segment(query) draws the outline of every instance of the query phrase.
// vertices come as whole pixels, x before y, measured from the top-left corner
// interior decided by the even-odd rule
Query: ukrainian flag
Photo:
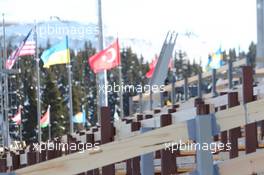
[[[49,49],[44,51],[42,55],[41,54],[41,58],[44,63],[44,68],[48,68],[52,65],[61,64],[69,64],[70,62],[70,51],[68,45],[68,37],[66,36],[64,40],[61,42],[55,45]]]

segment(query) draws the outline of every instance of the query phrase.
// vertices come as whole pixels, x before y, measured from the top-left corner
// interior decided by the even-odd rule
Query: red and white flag
[[[151,78],[155,70],[156,65],[158,61],[158,57],[156,55],[155,57],[149,65],[149,69],[150,68],[148,72],[146,73],[146,77],[149,78]],[[169,62],[169,66],[168,64],[169,69],[172,69],[173,65],[172,57]]]
[[[108,70],[120,65],[120,52],[119,48],[118,39],[116,41],[105,49],[96,54],[92,56],[88,59],[89,64],[94,72],[95,74],[104,70]]]
[[[22,106],[19,106],[17,113],[11,118],[12,120],[13,121],[18,125],[22,124],[21,123],[21,112]]]
[[[20,51],[18,56],[28,56],[35,55],[35,51],[36,47],[35,41],[26,41],[25,45],[22,47],[21,51]]]
[[[40,120],[40,124],[41,128],[45,128],[45,127],[49,126],[50,122],[50,105],[49,105],[46,112],[45,113],[41,118]]]
[[[146,73],[146,77],[149,78],[151,78],[154,72],[156,65],[158,61],[158,59],[157,54],[155,57],[149,65],[149,69],[150,68],[148,72]]]
[[[27,40],[31,34],[32,30],[32,28],[27,35],[21,43],[20,46],[13,51],[6,61],[5,66],[5,68],[11,70],[14,65],[16,61],[19,56],[25,56],[25,54],[33,53],[32,52],[32,44],[26,45]],[[20,53],[22,54],[24,55],[20,55]],[[27,47],[24,47],[25,46]],[[35,51],[34,52],[35,54]]]

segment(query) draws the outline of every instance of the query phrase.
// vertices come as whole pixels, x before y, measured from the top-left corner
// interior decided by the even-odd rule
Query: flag
[[[104,70],[108,70],[120,65],[120,53],[119,49],[118,38],[117,40],[105,49],[96,54],[92,56],[88,59],[89,64],[94,72],[95,74]]]
[[[173,68],[173,60],[174,59],[170,58],[169,65],[168,66],[169,70],[172,70]]]
[[[158,57],[156,54],[155,57],[149,65],[149,70],[146,74],[147,79],[148,78],[151,78],[154,72],[156,65],[158,61]]]
[[[116,121],[120,120],[120,116],[118,115],[117,108],[119,107],[115,106],[114,117],[115,122]]]
[[[172,104],[170,100],[167,100],[166,102],[166,106],[172,106]]]
[[[207,66],[206,67],[207,71],[210,71],[212,69],[217,69],[224,65],[223,61],[223,57],[221,49],[221,46],[216,52],[212,54],[212,56],[209,55],[208,60]]]
[[[6,61],[5,66],[5,68],[11,70],[14,65],[18,57],[21,56],[20,53],[22,50],[27,40],[31,34],[32,30],[32,28],[24,39],[20,44],[18,48],[14,51],[11,54]]]
[[[22,124],[21,123],[21,112],[22,106],[19,106],[17,113],[10,119],[13,121],[18,125]]]
[[[25,45],[24,45],[19,53],[19,56],[28,56],[35,55],[36,46],[35,41],[26,41]]]
[[[155,68],[157,64],[158,60],[158,56],[156,55],[155,57],[149,65],[149,69],[150,68],[148,72],[146,73],[146,77],[149,78],[151,78],[155,70]],[[169,62],[169,66],[168,64],[169,69],[172,69],[173,65],[172,57]]]
[[[209,53],[208,58],[207,64],[205,69],[207,72],[211,71],[211,67],[210,66],[212,61],[212,57]]]
[[[47,111],[46,112],[41,118],[40,122],[41,128],[43,128],[47,127],[50,123],[50,106],[49,104]]]
[[[41,58],[44,63],[44,68],[48,68],[52,65],[61,64],[66,64],[70,63],[70,51],[68,45],[68,37],[66,36],[64,40],[61,42],[55,45],[47,50],[46,50],[42,53]]]
[[[81,111],[83,112],[79,112],[73,116],[73,122],[76,123],[85,123],[86,121],[86,115],[84,110]]]

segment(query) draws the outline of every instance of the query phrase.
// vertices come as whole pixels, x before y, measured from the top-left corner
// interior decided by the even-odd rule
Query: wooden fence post
[[[108,143],[113,141],[113,137],[111,119],[111,112],[109,107],[101,107],[101,144],[103,144]],[[107,166],[103,167],[102,168],[102,175],[115,175],[115,168],[114,164],[110,165]]]
[[[231,149],[229,153],[229,157],[232,158],[238,157],[239,153],[238,146],[238,139],[241,135],[241,128],[239,127],[235,127],[237,128],[230,129],[229,132],[229,140],[231,144]],[[238,92],[232,92],[228,93],[228,106],[229,108],[234,107],[239,105],[238,96]]]
[[[250,66],[244,66],[243,65],[242,70],[243,94],[243,103],[245,104],[254,101],[253,88],[253,68]],[[246,154],[250,153],[255,152],[258,146],[257,135],[257,124],[255,121],[254,123],[246,124],[245,129],[245,133],[246,141],[245,139],[246,150]],[[247,118],[246,121],[247,123]]]
[[[132,175],[140,175],[140,156],[139,156],[132,158],[130,162],[131,162],[130,167],[131,165]],[[131,132],[137,131],[140,130],[141,124],[140,122],[131,122]]]
[[[161,150],[161,175],[164,175],[173,174],[177,172],[176,159],[176,158],[175,154],[170,151],[172,150],[163,150],[165,149]],[[170,114],[164,114],[160,116],[160,126],[162,127],[167,126],[172,124],[172,118]]]
[[[5,158],[1,158],[0,161],[0,172],[6,172],[7,170],[7,166],[6,159]]]

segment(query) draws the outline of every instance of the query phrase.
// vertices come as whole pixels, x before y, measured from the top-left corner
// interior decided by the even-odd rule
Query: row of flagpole
[[[38,117],[37,115],[38,121],[38,142],[41,143],[42,134],[41,129],[41,121],[40,123],[41,117],[41,101],[40,96],[41,98],[40,89],[40,72],[39,63],[40,61],[37,44],[37,27],[36,22],[34,28],[35,28],[34,33],[34,38],[36,45],[35,57],[36,63],[37,81],[37,89],[36,87],[37,95],[37,105]],[[67,63],[68,72],[68,76],[69,94],[69,113],[70,129],[70,133],[73,133],[74,129],[73,128],[73,123],[72,119],[73,115],[72,93],[72,77],[71,66],[70,57],[70,53],[71,52],[67,51],[67,56],[65,56],[69,59]],[[51,138],[51,124],[49,121],[48,129],[48,133],[49,141]],[[68,49],[69,48],[68,43],[68,38],[66,35],[66,49]]]
[[[5,22],[4,13],[3,16],[3,63],[5,64],[1,65],[1,80],[3,75],[4,75],[4,87],[2,90],[2,83],[0,83],[1,91],[1,107],[3,118],[2,127],[1,125],[3,139],[3,143],[5,147],[8,147],[10,138],[9,127],[9,118],[8,113],[9,109],[8,98],[8,74],[7,66],[10,62],[12,66],[8,68],[9,69],[10,68],[11,69],[13,65],[15,60],[8,60],[7,55],[6,43],[5,28]],[[36,47],[35,48],[35,52],[34,59],[36,62],[36,76],[37,80],[36,84],[37,104],[37,124],[38,138],[38,142],[40,143],[42,139],[41,126],[41,104],[40,83],[40,69],[39,65],[40,61],[38,49],[37,30],[37,26],[36,21],[33,30],[34,28],[34,39]],[[72,94],[72,90],[71,75],[72,77],[71,69],[70,58],[67,65],[68,69],[69,97],[69,104],[70,128],[70,133],[73,133],[73,124],[72,119],[73,115]],[[21,141],[22,139],[22,127],[20,124],[19,129],[20,133],[19,136]],[[49,121],[49,139],[51,139],[51,125]],[[19,51],[19,49],[16,49],[14,53],[14,57]],[[32,30],[31,30],[24,41],[25,42]],[[68,49],[68,39],[66,36],[67,46],[66,46]],[[67,57],[71,58],[70,57],[70,52],[66,52],[68,53]],[[2,68],[3,66],[4,68],[3,70]],[[4,88],[4,92],[3,94],[3,90]],[[3,97],[4,95],[4,99],[3,101]]]
[[[37,81],[36,83],[37,105],[37,120],[38,142],[40,143],[42,139],[41,124],[41,104],[40,81],[40,69],[39,65],[40,61],[38,47],[37,25],[36,21],[33,30],[34,31],[35,51],[34,59],[36,64],[36,77]],[[98,117],[98,121],[100,124],[100,107],[108,105],[107,92],[106,87],[107,89],[107,69],[105,69],[97,74],[97,84],[103,85],[105,88],[104,94],[99,94],[97,111]],[[9,132],[8,108],[8,80],[7,69],[5,68],[4,86],[5,92],[4,105],[5,123],[4,123],[7,129],[5,141],[5,146],[8,146]],[[74,132],[72,116],[73,117],[72,91],[72,78],[71,65],[70,60],[67,64],[68,70],[69,95],[69,106],[70,128],[70,133]],[[98,14],[99,36],[99,51],[103,51],[103,32],[102,25],[101,4],[101,0],[98,0]],[[6,65],[7,60],[7,56],[5,42],[5,32],[4,13],[3,15],[3,23],[4,45],[4,65]],[[119,50],[119,46],[118,46],[119,72],[119,79],[120,87],[122,84],[122,72],[120,56]],[[120,117],[124,117],[123,104],[123,94],[120,90]],[[19,127],[20,133],[20,140],[22,140],[22,126]],[[49,139],[51,139],[51,126],[49,122]],[[68,49],[68,38],[66,36],[67,45]],[[3,133],[5,133],[4,128],[2,126]],[[0,102],[3,102],[2,97]],[[118,45],[118,41],[116,44]],[[3,110],[3,106],[2,107]]]

